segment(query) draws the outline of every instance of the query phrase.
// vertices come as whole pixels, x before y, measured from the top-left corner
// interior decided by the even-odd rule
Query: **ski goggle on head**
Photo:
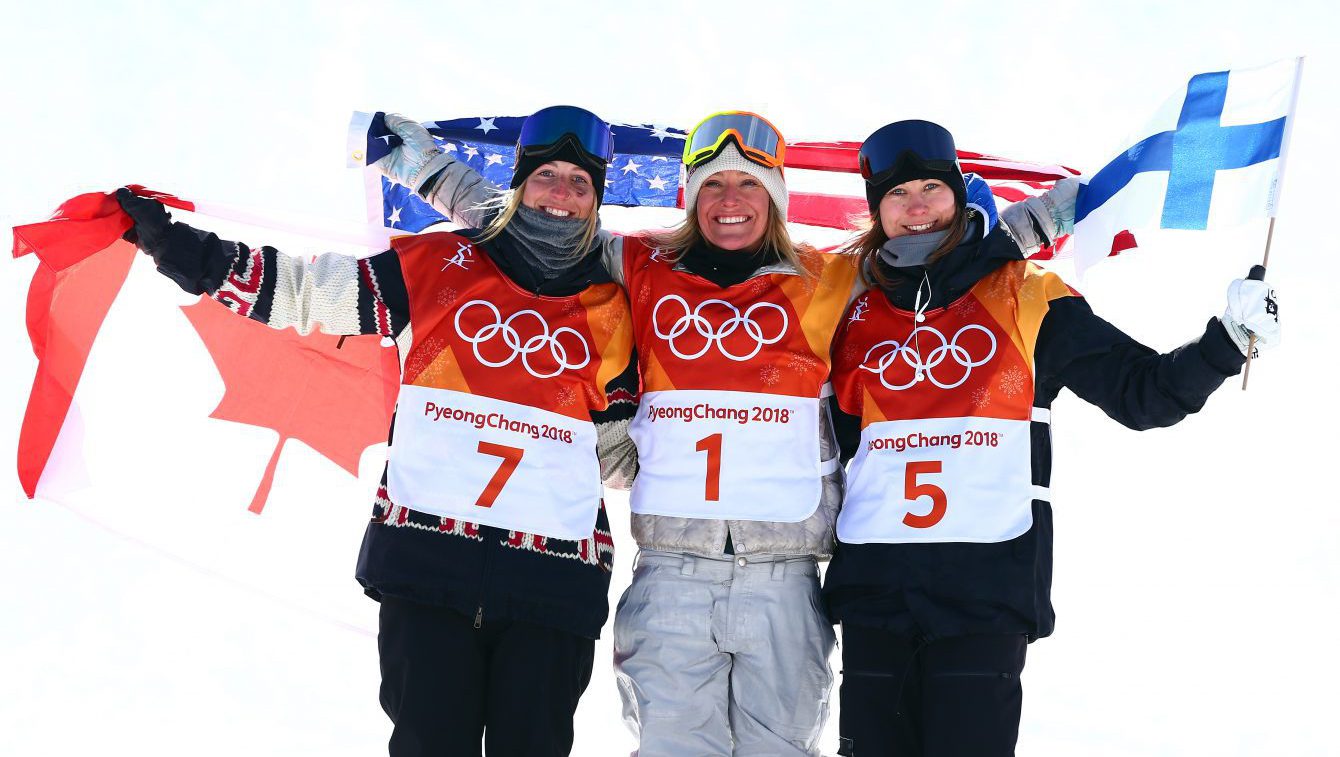
[[[920,120],[907,120],[889,124],[872,133],[863,143],[857,156],[861,175],[868,184],[875,185],[881,184],[911,163],[938,172],[959,171],[956,151],[952,135],[940,125]],[[910,176],[906,180],[926,177]]]
[[[606,165],[612,160],[614,152],[613,138],[609,125],[593,113],[578,107],[561,105],[548,107],[537,111],[526,119],[521,128],[518,141],[518,153],[540,154],[556,148],[568,136],[580,149]]]
[[[728,111],[713,114],[702,121],[692,130],[686,140],[683,162],[686,168],[690,169],[715,157],[729,140],[733,140],[745,158],[766,167],[779,169],[783,167],[786,146],[783,137],[773,124],[757,114],[741,111]]]

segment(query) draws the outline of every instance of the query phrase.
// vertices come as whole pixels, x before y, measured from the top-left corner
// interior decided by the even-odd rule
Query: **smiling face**
[[[885,194],[879,205],[880,222],[884,233],[890,238],[945,230],[951,225],[958,210],[955,196],[951,188],[938,179],[919,179],[898,185]]]
[[[558,160],[542,164],[528,176],[521,188],[523,205],[556,217],[586,220],[595,208],[595,194],[589,173],[584,169],[570,162]]]
[[[768,192],[761,182],[751,174],[735,170],[724,170],[709,176],[702,184],[696,199],[695,216],[700,230],[709,243],[723,250],[754,250],[761,242],[768,227],[771,200]]]

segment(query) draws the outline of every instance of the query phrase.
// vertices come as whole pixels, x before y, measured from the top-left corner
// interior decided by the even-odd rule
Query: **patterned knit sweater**
[[[503,618],[531,622],[595,639],[608,615],[607,591],[613,564],[613,539],[602,502],[592,536],[577,542],[500,529],[410,510],[389,500],[384,471],[358,560],[357,579],[374,600],[386,595],[451,607],[481,623]],[[334,335],[377,335],[395,341],[403,358],[410,342],[409,301],[398,255],[391,249],[363,259],[328,253],[310,260],[286,255],[270,246],[253,249],[177,222],[139,237],[157,242],[149,251],[161,272],[189,292],[207,294],[233,311],[275,328],[293,328],[305,334],[315,329]],[[591,415],[596,426],[602,479],[610,486],[626,489],[636,470],[636,455],[626,433],[636,407],[638,383],[635,356],[626,370],[605,387],[610,407]],[[572,295],[589,286],[611,281],[597,253],[578,260],[558,278],[545,281],[543,294],[556,296]],[[523,257],[509,253],[510,238],[505,234],[479,246],[513,282],[535,281],[534,271],[516,270]]]

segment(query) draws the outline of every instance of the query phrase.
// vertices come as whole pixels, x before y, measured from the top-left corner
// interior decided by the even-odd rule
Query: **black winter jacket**
[[[924,639],[986,633],[1022,633],[1032,639],[1050,635],[1055,623],[1050,597],[1052,562],[1052,523],[1050,503],[1034,499],[1032,526],[1022,535],[1001,543],[839,543],[826,576],[823,595],[833,621],[880,628]],[[1237,373],[1245,360],[1216,317],[1198,338],[1164,355],[1140,344],[1092,312],[1081,296],[1054,299],[1041,325],[1035,349],[1034,407],[1048,408],[1063,387],[1103,409],[1111,417],[1134,430],[1168,426],[1199,410],[1209,396],[1225,379]],[[882,268],[893,282],[883,293],[896,308],[913,310],[919,286],[924,300],[929,282],[930,310],[943,307],[966,295],[980,279],[1022,255],[1014,243],[999,227],[983,239],[963,243],[942,259],[924,268]],[[1047,423],[1032,423],[1032,484],[1049,486],[1051,470],[1050,432]],[[860,439],[860,419],[843,412],[832,403],[844,462],[854,455]]]

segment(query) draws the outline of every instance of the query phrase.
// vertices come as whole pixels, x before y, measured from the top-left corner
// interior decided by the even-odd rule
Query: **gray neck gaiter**
[[[880,248],[879,255],[882,261],[895,268],[904,268],[925,265],[929,257],[948,235],[948,230],[896,237],[890,239]]]
[[[584,257],[589,250],[575,250],[576,245],[580,242],[585,223],[571,218],[564,219],[551,216],[544,212],[520,205],[504,231],[516,244],[516,251],[522,262],[536,272],[546,281],[556,278]]]
[[[926,265],[930,255],[934,252],[949,234],[949,229],[942,231],[891,238],[879,249],[880,260],[895,268],[904,268]],[[975,240],[982,236],[982,222],[979,214],[974,211],[969,211],[966,230],[962,241]]]

